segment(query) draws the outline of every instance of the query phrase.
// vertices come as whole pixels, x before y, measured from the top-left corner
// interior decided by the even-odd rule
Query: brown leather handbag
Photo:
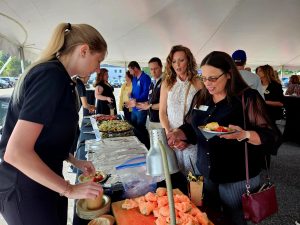
[[[246,179],[246,193],[242,195],[242,204],[244,213],[244,217],[246,220],[250,220],[254,223],[258,223],[264,219],[275,213],[278,211],[278,207],[275,190],[275,186],[270,181],[269,170],[266,165],[267,173],[267,179],[266,181],[257,192],[253,193],[250,192],[249,172],[248,163],[248,145],[245,141],[245,157]],[[244,130],[246,130],[245,109],[244,96],[243,94],[242,100],[244,119]],[[266,164],[267,161],[265,157]]]

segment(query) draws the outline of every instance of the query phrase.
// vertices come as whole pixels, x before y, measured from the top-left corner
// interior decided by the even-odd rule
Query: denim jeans
[[[131,122],[134,127],[134,133],[141,142],[149,149],[150,147],[150,142],[148,130],[146,129],[147,111],[145,110],[141,111],[132,111],[131,116]]]
[[[138,129],[138,127],[142,127],[146,125],[147,116],[147,112],[148,111],[144,110],[139,111],[133,110],[131,114],[131,119],[132,125]]]

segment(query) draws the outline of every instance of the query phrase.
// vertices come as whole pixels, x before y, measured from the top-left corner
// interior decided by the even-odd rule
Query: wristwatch
[[[243,141],[243,140],[247,142],[248,140],[249,142],[250,136],[250,132],[249,131],[245,131],[245,137],[240,139],[236,139],[239,141]]]

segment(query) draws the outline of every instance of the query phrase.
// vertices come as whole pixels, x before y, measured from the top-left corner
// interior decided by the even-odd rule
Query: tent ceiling
[[[230,54],[237,49],[244,49],[248,56],[248,65],[261,65],[267,63],[274,66],[300,67],[300,31],[299,27],[300,17],[300,0],[294,0],[167,0],[54,0],[50,1],[42,0],[0,0],[0,48],[12,53],[16,53],[13,47],[17,45],[24,45],[26,56],[32,58],[42,50],[47,43],[53,29],[59,22],[82,23],[87,23],[92,25],[100,31],[108,43],[109,50],[106,62],[122,63],[136,60],[145,64],[152,56],[158,56],[164,61],[172,46],[178,44],[183,44],[191,49],[199,64],[205,55],[214,50],[224,51]]]

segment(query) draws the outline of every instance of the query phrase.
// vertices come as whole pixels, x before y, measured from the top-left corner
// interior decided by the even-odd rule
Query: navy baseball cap
[[[236,50],[232,55],[232,57],[235,63],[236,62],[245,62],[247,58],[246,56],[246,52],[243,50]]]

